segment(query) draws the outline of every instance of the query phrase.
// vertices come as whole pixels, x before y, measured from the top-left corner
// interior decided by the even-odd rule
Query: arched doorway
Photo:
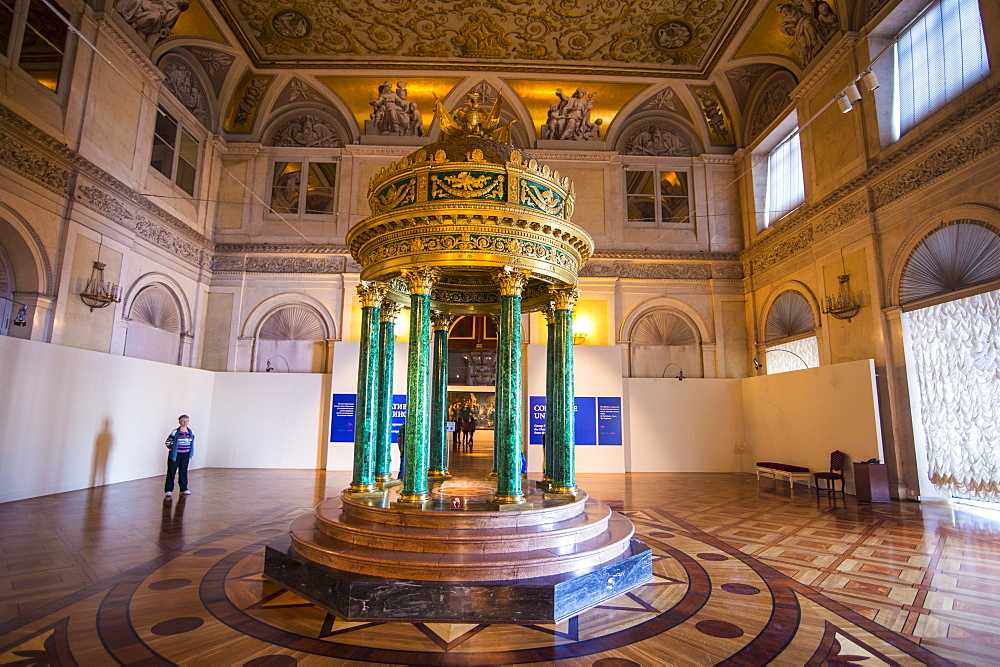
[[[767,374],[772,374],[818,367],[820,363],[815,321],[813,311],[807,299],[797,290],[786,290],[777,296],[771,304],[764,322],[765,360]]]
[[[326,341],[328,337],[322,318],[310,307],[303,305],[289,305],[280,308],[268,315],[261,323],[256,339],[254,371],[301,373],[323,373],[326,369]]]
[[[180,359],[182,320],[175,295],[166,286],[155,284],[144,288],[137,294],[130,307],[128,317],[129,321],[125,339],[124,356],[178,365]]]
[[[912,250],[903,267],[899,285],[899,301],[904,311],[906,356],[919,465],[927,468],[921,476],[921,495],[932,495],[923,486],[930,480],[936,495],[1000,503],[1000,459],[996,454],[1000,430],[1000,230],[979,220],[963,219],[937,226]]]

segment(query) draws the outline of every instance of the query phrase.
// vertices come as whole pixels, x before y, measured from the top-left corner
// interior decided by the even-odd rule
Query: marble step
[[[353,544],[333,538],[318,528],[315,514],[307,514],[295,519],[290,528],[290,537],[295,551],[317,564],[362,575],[431,581],[473,581],[482,582],[529,578],[567,573],[598,567],[625,552],[629,547],[634,531],[631,521],[616,513],[612,513],[603,532],[588,539],[556,547],[497,553],[450,553],[394,550]]]
[[[368,547],[396,551],[478,554],[503,553],[558,548],[593,539],[607,530],[607,524],[612,512],[608,506],[593,500],[584,502],[582,512],[556,522],[545,524],[507,525],[510,513],[493,513],[488,517],[478,517],[476,528],[454,528],[456,512],[448,513],[447,521],[441,521],[432,527],[420,527],[375,523],[354,517],[347,513],[339,499],[332,498],[317,506],[315,512],[317,528],[333,539],[360,547]]]

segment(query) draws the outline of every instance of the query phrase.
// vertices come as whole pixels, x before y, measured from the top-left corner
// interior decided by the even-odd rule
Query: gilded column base
[[[543,491],[548,491],[552,484],[552,477],[544,477],[540,480],[536,481],[536,488]]]
[[[377,478],[377,482],[380,489],[384,490],[403,484],[402,480],[394,479],[390,474],[383,479],[381,477]]]
[[[575,500],[580,498],[584,494],[575,486],[552,486],[550,485],[548,489],[543,495],[544,499],[563,500]]]
[[[452,477],[451,473],[446,469],[438,470],[432,469],[428,471],[428,478],[447,479],[451,479]]]
[[[522,494],[496,494],[491,501],[486,503],[488,509],[501,511],[512,510],[519,510],[532,509],[534,504],[527,501]]]
[[[432,503],[429,494],[425,492],[419,492],[421,493],[401,494],[398,501],[390,502],[390,508],[395,509],[427,509]]]
[[[380,497],[384,494],[377,484],[364,485],[366,484],[352,484],[351,486],[344,490],[343,494],[348,497],[356,499],[363,498]]]

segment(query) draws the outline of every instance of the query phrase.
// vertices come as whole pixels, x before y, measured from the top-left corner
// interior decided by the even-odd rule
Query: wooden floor
[[[633,519],[640,537],[654,549],[654,581],[557,625],[346,623],[261,578],[263,544],[286,530],[290,520],[347,486],[350,474],[306,471],[208,469],[191,473],[192,496],[164,500],[160,477],[0,505],[0,664],[180,664],[184,665],[513,664],[603,665],[880,663],[983,664],[1000,662],[1000,521],[975,510],[933,504],[897,503],[868,505],[800,490],[791,499],[787,485],[758,480],[752,475],[700,474],[578,475],[580,487]],[[491,459],[478,435],[474,453],[453,455],[452,471],[473,475],[488,469]]]

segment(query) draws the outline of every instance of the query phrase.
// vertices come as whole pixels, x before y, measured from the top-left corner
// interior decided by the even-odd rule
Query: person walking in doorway
[[[194,453],[195,435],[188,426],[190,418],[188,415],[181,415],[178,419],[179,427],[173,430],[166,439],[165,445],[169,451],[167,461],[167,474],[165,484],[165,497],[171,497],[174,487],[175,474],[178,479],[180,490],[183,495],[190,495],[191,493],[188,487],[188,465]]]

